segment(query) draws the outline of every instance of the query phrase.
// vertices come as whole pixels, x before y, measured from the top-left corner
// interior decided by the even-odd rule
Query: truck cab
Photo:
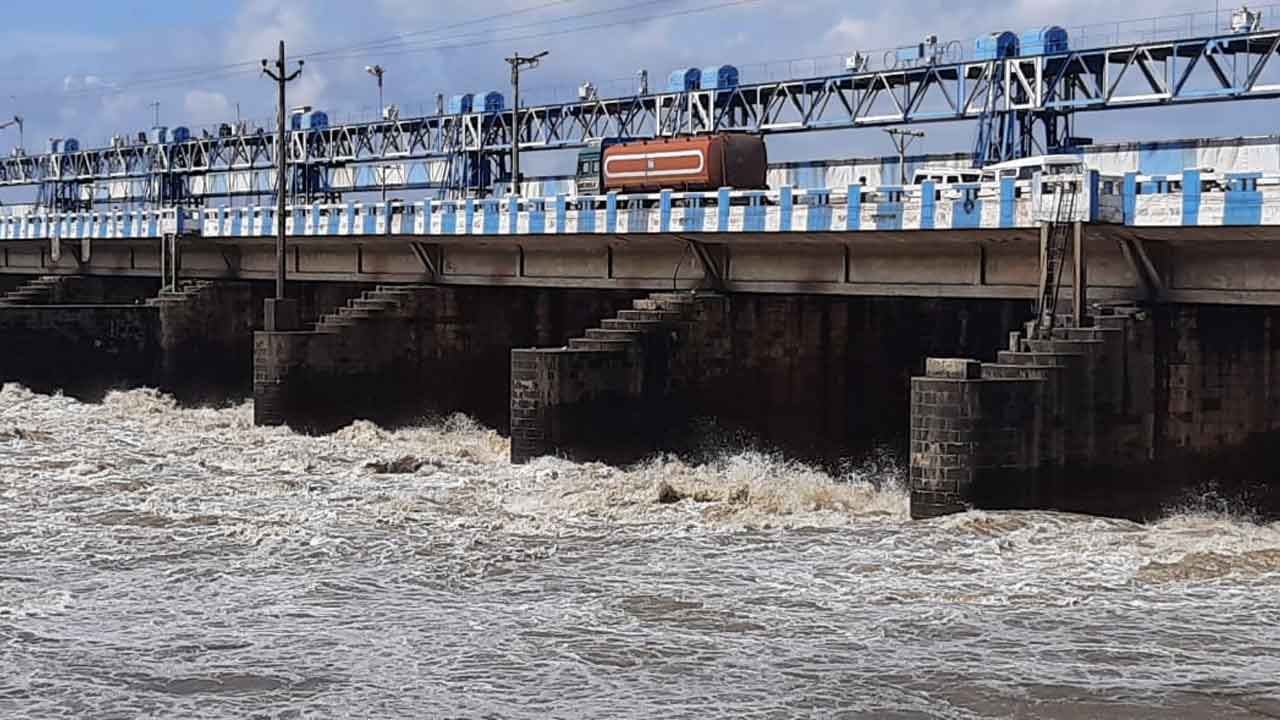
[[[591,142],[589,146],[578,153],[576,170],[575,174],[577,194],[586,196],[597,195],[603,193],[603,158],[604,152],[608,147],[625,142],[619,138],[609,138]]]

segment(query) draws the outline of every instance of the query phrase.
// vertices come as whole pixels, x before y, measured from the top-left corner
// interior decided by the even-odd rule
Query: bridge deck
[[[361,237],[301,236],[291,238],[287,260],[290,279],[304,281],[421,282],[460,285],[540,286],[654,290],[714,286],[733,292],[1034,299],[1038,282],[1039,230],[1018,228],[987,230],[880,231],[811,233],[496,235],[425,237],[405,234]],[[1113,225],[1085,225],[1091,299],[1160,299],[1177,302],[1280,305],[1280,227],[1136,228]],[[0,273],[157,276],[161,267],[161,243],[147,239],[85,240],[55,243],[33,240],[0,242]],[[183,278],[268,279],[274,277],[275,259],[273,239],[186,237],[178,242],[178,262]]]

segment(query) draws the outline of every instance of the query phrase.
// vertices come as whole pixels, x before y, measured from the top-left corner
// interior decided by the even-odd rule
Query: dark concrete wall
[[[1099,318],[1102,329],[1061,331],[1055,340],[1021,341],[1022,352],[1002,351],[997,363],[982,364],[982,378],[924,377],[914,380],[912,431],[913,512],[920,517],[953,511],[969,505],[986,508],[1047,508],[1147,519],[1185,505],[1280,516],[1280,450],[1280,404],[1275,371],[1280,349],[1271,332],[1280,310],[1253,307],[1165,306],[1132,315]],[[1017,451],[1004,454],[1004,432],[1018,435]],[[991,403],[987,396],[1003,389],[1011,389],[1007,404]]]
[[[161,285],[157,279],[124,277],[69,276],[62,278],[62,282],[54,286],[51,304],[136,304],[156,295]]]
[[[260,424],[287,424],[299,430],[325,431],[362,417],[391,425],[418,420],[431,415],[460,411],[505,431],[509,422],[510,350],[525,345],[561,343],[635,296],[629,293],[574,290],[439,287],[418,289],[401,309],[360,319],[342,332],[258,333],[255,340],[255,417]]]
[[[159,362],[159,316],[156,309],[145,305],[100,306],[56,306],[0,307],[0,335],[4,350],[0,355],[0,381],[21,383],[41,392],[63,391],[70,395],[92,400],[97,399],[113,388],[132,387],[154,382]]]
[[[210,283],[184,300],[160,302],[160,316],[162,361],[161,386],[184,402],[201,403],[234,401],[248,397],[252,394],[254,333],[264,327],[263,302],[274,294],[274,285],[269,282],[218,281]],[[314,323],[318,318],[364,290],[358,284],[291,283],[287,290],[298,302],[303,323]]]
[[[162,298],[157,305],[160,319],[161,387],[185,402],[215,402],[245,397],[251,388],[249,366],[252,356],[253,329],[261,325],[262,305],[256,302],[252,284],[239,282],[217,282],[180,296]]]
[[[34,276],[0,274],[0,295],[3,295],[24,285],[31,280]]]
[[[589,337],[583,347],[558,350],[519,350],[513,354],[513,459],[520,462],[547,453],[623,464],[659,449],[697,456],[722,452],[726,441],[778,449],[794,457],[836,465],[882,444],[906,450],[911,376],[920,372],[929,353],[995,351],[1028,309],[1025,302],[987,302],[853,299],[815,296],[703,295],[683,306],[679,297],[653,297],[670,312],[687,314],[660,327],[647,327],[626,350],[592,351]]]
[[[720,424],[744,430],[763,441],[808,458],[835,460],[883,443],[904,449],[909,422],[911,377],[923,371],[925,357],[994,353],[1029,311],[1028,302],[852,298],[805,296],[732,295],[720,305],[706,304],[692,328],[693,352],[686,382],[691,413],[717,419]]]
[[[0,286],[0,296],[19,289],[35,293],[22,298],[5,297],[6,302],[17,304],[63,304],[80,305],[109,304],[120,305],[141,303],[159,290],[159,280],[146,278],[73,275],[44,275],[40,276],[4,276],[6,283]]]
[[[188,403],[220,403],[248,397],[252,390],[253,332],[263,326],[262,302],[274,292],[271,282],[212,282],[201,290],[148,305],[142,303],[160,290],[157,279],[68,276],[51,286],[50,305],[0,308],[0,342],[6,350],[0,360],[0,377],[45,391],[59,390],[87,399],[96,399],[109,389],[152,384]],[[289,293],[298,299],[304,321],[311,322],[365,289],[354,283],[289,283]]]

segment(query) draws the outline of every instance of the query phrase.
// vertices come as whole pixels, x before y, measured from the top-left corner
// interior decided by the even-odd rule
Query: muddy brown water
[[[116,393],[93,405],[8,385],[0,400],[0,717],[399,718],[1187,717],[1224,718],[1280,717],[1280,526],[1192,508],[1150,524],[1046,513],[977,513],[913,523],[894,467],[864,468],[840,479],[760,454],[737,453],[698,467],[662,458],[626,471],[547,459],[519,468],[506,463],[507,441],[465,419],[390,433],[360,422],[323,438],[253,426],[250,405],[185,411],[151,390]],[[671,505],[654,502],[661,480],[692,498]]]

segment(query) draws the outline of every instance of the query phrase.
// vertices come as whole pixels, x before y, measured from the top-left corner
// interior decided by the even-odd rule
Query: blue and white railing
[[[427,200],[415,202],[319,204],[289,207],[286,216],[286,232],[292,236],[366,236],[371,235],[466,236],[712,233],[783,233],[1028,228],[1055,217],[1057,189],[1069,184],[1080,191],[1076,214],[1079,221],[1120,223],[1123,207],[1120,178],[1103,180],[1096,172],[1085,176],[1057,176],[1051,180],[1004,180],[999,182],[944,185],[862,187],[854,185],[840,189],[720,190],[715,192],[685,193],[666,191],[650,194],[473,199],[451,201]],[[275,210],[269,207],[204,209],[201,231],[205,237],[267,237],[275,233]]]
[[[156,210],[109,210],[47,214],[27,213],[0,217],[0,240],[28,240],[57,238],[78,239],[133,239],[158,238],[168,234],[187,234],[198,231],[200,210],[169,208]]]
[[[1230,226],[1280,226],[1280,176],[1268,176],[1261,173],[1232,173],[1220,174],[1208,171],[1188,170],[1180,174],[1164,175],[1146,175],[1130,174],[1125,176],[1125,225],[1159,227]]]
[[[286,208],[286,233],[294,237],[405,236],[497,236],[526,235],[800,233],[1035,228],[1039,223],[1056,219],[1058,192],[1077,191],[1075,220],[1119,224],[1124,214],[1123,181],[1092,172],[1081,175],[1062,175],[977,183],[866,187],[852,185],[837,189],[721,190],[713,192],[662,192],[650,194],[475,199],[296,205]],[[216,238],[272,237],[276,232],[277,211],[269,205],[202,209],[126,210],[0,217],[0,240],[104,238],[109,239],[150,238],[173,232]]]

